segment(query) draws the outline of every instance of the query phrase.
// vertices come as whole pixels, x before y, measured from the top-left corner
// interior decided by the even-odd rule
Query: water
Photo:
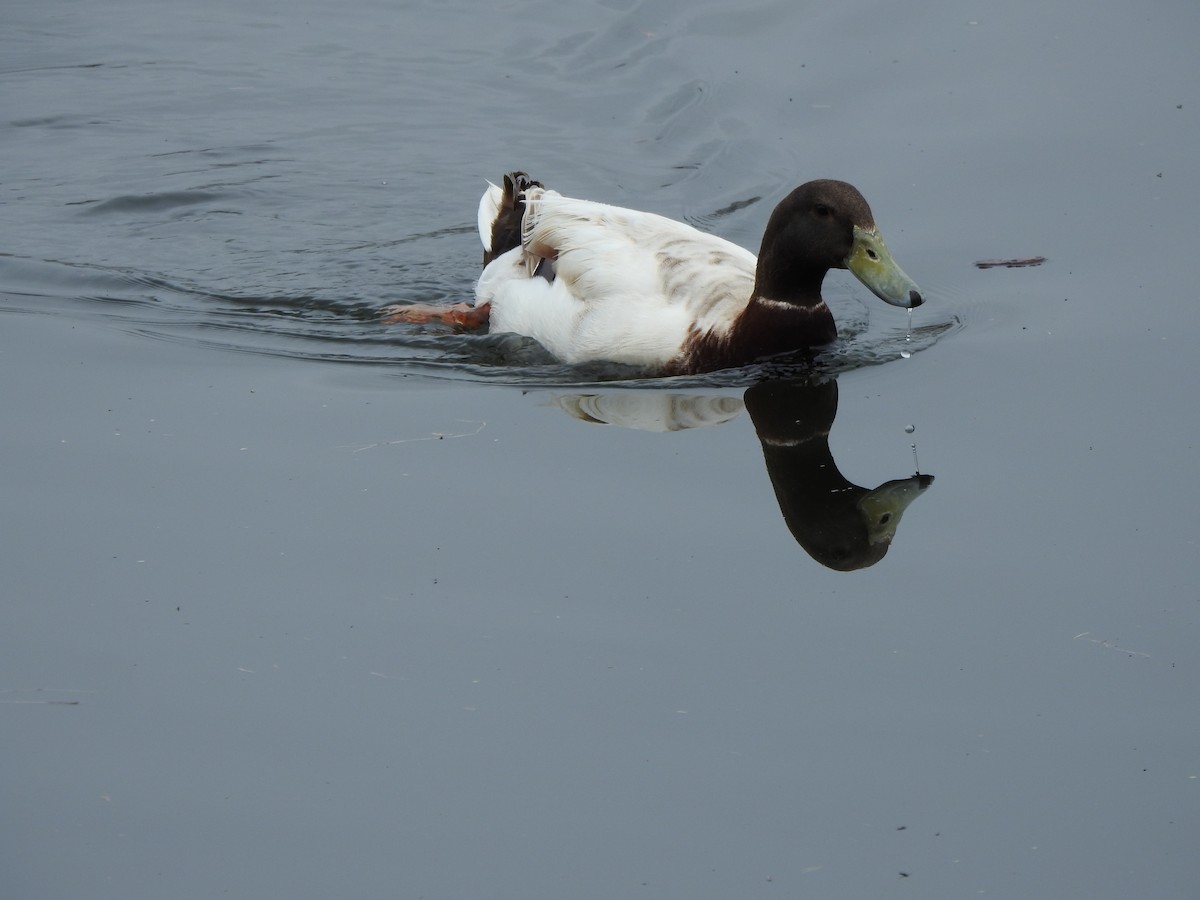
[[[1187,399],[1198,375],[1193,275],[1198,10],[1182,1],[1094,14],[1092,7],[765,3],[751,9],[681,2],[321,4],[48,3],[6,9],[3,45],[0,331],[6,621],[0,641],[0,715],[6,740],[0,868],[12,897],[598,897],[861,896],[1190,897],[1195,894],[1197,633],[1190,485],[1200,426]],[[525,340],[382,324],[387,303],[467,300],[480,262],[474,210],[484,182],[518,166],[566,193],[668,214],[754,248],[773,203],[809,177],[845,178],[863,190],[896,258],[927,299],[906,321],[840,272],[825,285],[843,337],[811,366],[791,359],[689,380],[560,367]],[[911,476],[907,459],[917,427],[932,476]],[[976,268],[977,260],[1037,258],[1041,266]]]

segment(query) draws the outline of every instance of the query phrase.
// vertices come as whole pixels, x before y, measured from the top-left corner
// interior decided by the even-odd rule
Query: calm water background
[[[0,414],[4,623],[0,635],[0,895],[13,898],[400,897],[451,898],[1005,897],[1192,898],[1200,891],[1200,734],[1195,459],[1200,440],[1195,273],[1200,9],[1195,3],[755,3],[280,3],[76,2],[4,3],[0,44]],[[754,248],[773,202],[808,177],[844,177],[863,188],[898,260],[926,291],[911,359],[897,358],[907,322],[843,277],[829,280],[848,339],[829,361],[841,397],[829,445],[844,476],[866,488],[913,473],[912,441],[936,483],[910,507],[884,560],[860,572],[836,573],[802,551],[785,526],[742,395],[754,372],[656,386],[589,385],[520,342],[383,327],[373,312],[384,303],[468,297],[479,259],[473,212],[484,180],[518,166],[565,192],[670,214]],[[562,407],[670,403],[668,393],[720,408],[727,423],[667,433],[581,422]],[[975,270],[977,258],[1046,255],[1040,268]]]

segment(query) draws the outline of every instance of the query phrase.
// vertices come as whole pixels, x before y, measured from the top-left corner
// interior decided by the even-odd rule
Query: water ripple
[[[902,349],[916,354],[961,325],[951,314],[925,320],[908,337],[905,325],[883,310],[873,320],[866,303],[835,288],[828,299],[841,325],[842,339],[813,358],[798,354],[724,372],[667,379],[646,377],[636,369],[611,365],[567,366],[556,362],[535,341],[513,334],[454,334],[438,326],[384,325],[378,316],[381,305],[376,299],[302,292],[292,294],[220,291],[147,272],[0,255],[10,310],[88,318],[145,337],[230,351],[341,364],[378,366],[434,378],[548,387],[620,382],[629,386],[726,387],[744,385],[775,374],[791,374],[800,369],[835,373],[899,360]]]
[[[218,191],[202,190],[181,190],[156,193],[129,195],[120,195],[103,201],[80,201],[72,205],[85,206],[83,213],[89,215],[113,213],[163,212],[183,207],[221,200],[230,195]]]

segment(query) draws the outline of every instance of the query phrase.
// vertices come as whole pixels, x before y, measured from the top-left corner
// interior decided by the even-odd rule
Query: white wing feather
[[[481,199],[478,211],[478,227],[480,238],[486,251],[491,253],[491,246],[493,226],[500,213],[500,207],[503,200],[503,190],[489,181],[488,186]]]

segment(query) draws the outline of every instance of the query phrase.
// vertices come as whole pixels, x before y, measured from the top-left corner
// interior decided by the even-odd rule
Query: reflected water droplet
[[[904,429],[906,433],[911,434],[915,432],[915,425],[909,424]]]

